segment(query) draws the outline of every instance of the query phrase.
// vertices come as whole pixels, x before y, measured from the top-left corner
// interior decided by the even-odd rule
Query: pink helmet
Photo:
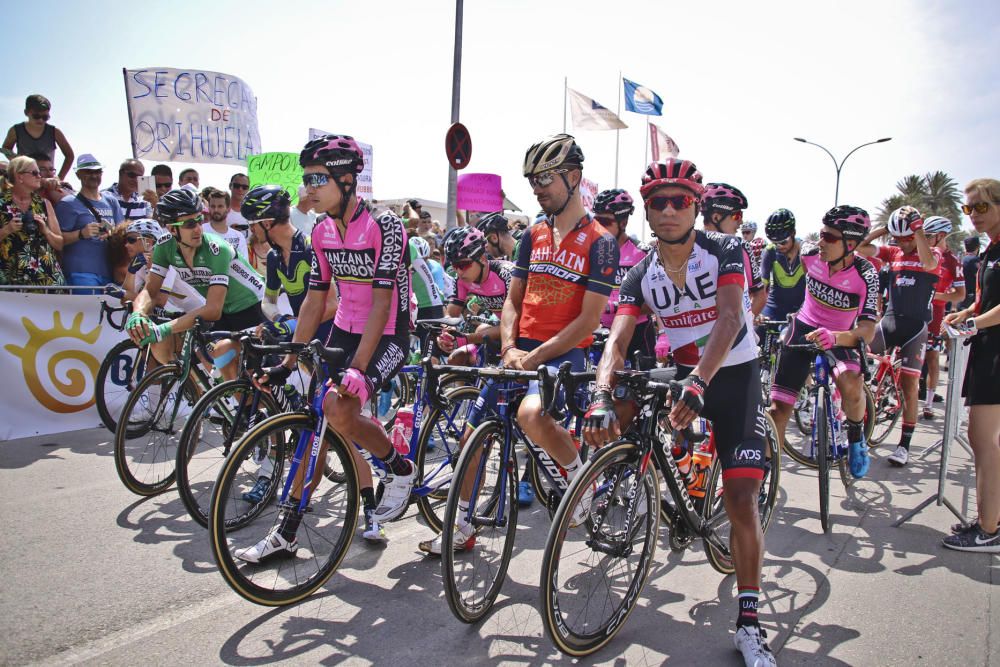
[[[596,196],[593,206],[593,211],[595,214],[606,213],[616,216],[623,215],[625,216],[630,215],[634,212],[634,205],[633,200],[629,193],[622,189],[610,189],[601,192]]]
[[[331,174],[342,173],[349,173],[360,174],[364,168],[364,155],[359,145],[352,137],[344,135],[324,135],[324,136],[308,142],[300,154],[299,160],[301,167],[314,166],[325,166]]]
[[[651,163],[643,176],[640,192],[644,200],[648,198],[651,192],[659,187],[666,185],[675,185],[689,189],[695,195],[700,197],[704,191],[701,174],[694,163],[690,161],[670,158],[665,161]]]
[[[445,246],[446,259],[449,264],[453,264],[457,261],[466,260],[475,260],[484,254],[486,239],[482,231],[476,227],[468,226],[469,227],[458,228],[451,234]]]
[[[865,238],[870,230],[871,223],[867,211],[859,207],[848,205],[840,205],[831,209],[824,215],[823,224],[840,231],[845,240],[853,240],[860,241]]]

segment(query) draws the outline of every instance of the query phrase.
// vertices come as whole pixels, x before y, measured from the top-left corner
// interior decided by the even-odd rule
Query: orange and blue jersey
[[[589,215],[582,218],[561,240],[559,246],[555,247],[552,224],[546,217],[539,220],[523,235],[512,276],[526,281],[518,332],[519,337],[544,342],[563,330],[581,314],[584,295],[589,291],[608,297],[615,287],[619,256],[618,244],[612,235]],[[593,338],[589,335],[576,346],[581,348],[589,346]]]

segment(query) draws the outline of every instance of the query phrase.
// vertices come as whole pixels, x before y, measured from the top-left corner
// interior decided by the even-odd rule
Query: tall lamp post
[[[835,206],[838,206],[839,196],[839,184],[841,172],[844,164],[849,157],[855,152],[861,148],[871,145],[890,141],[891,137],[882,138],[877,140],[861,144],[853,149],[838,163],[833,154],[825,147],[816,143],[807,140],[803,138],[795,137],[794,140],[799,142],[816,146],[828,154],[833,162],[836,170]]]

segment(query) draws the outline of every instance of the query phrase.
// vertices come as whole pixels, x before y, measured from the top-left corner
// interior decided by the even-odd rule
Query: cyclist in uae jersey
[[[339,303],[328,345],[347,351],[346,368],[339,385],[326,394],[322,410],[330,426],[349,442],[353,441],[385,462],[388,471],[381,500],[376,506],[372,491],[361,494],[367,520],[380,523],[395,519],[406,509],[415,474],[413,466],[395,451],[382,425],[362,413],[379,387],[398,373],[408,348],[410,284],[406,234],[400,219],[390,211],[373,218],[367,203],[356,195],[357,179],[364,168],[363,151],[353,138],[341,135],[325,135],[308,143],[299,156],[306,193],[313,209],[326,215],[312,230],[313,263],[309,290],[301,307],[293,341],[308,342],[314,335],[323,316],[332,283],[337,283]],[[258,544],[236,553],[236,557],[251,563],[276,554],[293,555],[297,550],[297,532],[302,516],[295,508],[284,508],[270,532]],[[295,355],[287,355],[279,366],[265,369],[257,380],[263,384],[283,383],[295,361]],[[297,507],[303,485],[304,468],[291,490],[292,506]],[[325,443],[318,458],[325,461]]]
[[[146,284],[137,297],[127,327],[132,338],[138,345],[152,344],[151,350],[159,361],[166,363],[174,357],[174,342],[172,335],[193,328],[197,318],[214,323],[213,329],[218,331],[246,329],[258,325],[262,318],[260,302],[263,291],[263,279],[220,237],[203,231],[201,225],[203,218],[200,199],[194,191],[183,188],[167,192],[158,202],[157,211],[160,221],[169,227],[170,237],[162,237],[153,249],[152,262]],[[153,325],[147,317],[159,298],[162,285],[171,268],[175,270],[178,278],[191,287],[205,299],[205,304],[167,323]],[[225,339],[213,345],[210,354],[226,379],[236,379],[238,346]]]
[[[738,188],[725,183],[709,183],[705,187],[701,202],[705,230],[719,232],[729,235],[735,235],[743,219],[743,212],[748,206],[747,198]],[[749,242],[741,240],[743,248],[746,253],[745,269],[749,291],[749,300],[752,313],[756,316],[761,312],[766,302],[767,292],[761,277],[760,262],[753,262],[753,253],[756,252]]]
[[[614,372],[624,367],[626,350],[639,316],[645,312],[659,319],[674,348],[682,390],[668,417],[675,428],[686,428],[700,413],[712,421],[713,434],[723,471],[723,500],[731,523],[732,541],[741,547],[733,553],[739,591],[736,644],[748,664],[773,666],[774,662],[758,622],[757,609],[764,544],[756,502],[769,465],[764,448],[764,418],[760,401],[760,380],[747,291],[744,250],[738,237],[694,230],[703,179],[693,162],[671,159],[650,164],[643,177],[641,191],[649,225],[657,240],[651,253],[628,272],[621,286],[618,310],[597,373],[596,387],[587,412],[585,435],[591,446],[599,447],[620,435],[619,414],[626,417],[627,401],[616,404],[612,395]]]
[[[878,304],[878,275],[869,261],[856,255],[855,251],[870,227],[870,220],[866,211],[855,206],[841,205],[825,213],[818,247],[809,248],[801,254],[806,276],[806,290],[803,304],[785,333],[784,344],[800,344],[809,341],[831,351],[837,361],[832,373],[842,396],[842,406],[847,418],[847,431],[851,472],[856,478],[866,474],[869,464],[863,426],[865,405],[860,372],[860,356],[854,348],[861,340],[869,341],[873,337]],[[771,391],[771,412],[781,442],[795,401],[809,373],[815,354],[809,351],[783,349],[779,357]]]
[[[944,340],[941,334],[942,322],[949,302],[957,307],[965,298],[966,294],[965,282],[962,263],[947,247],[946,239],[952,230],[952,221],[940,216],[929,216],[924,222],[924,230],[930,241],[931,245],[941,253],[938,269],[939,280],[935,287],[935,292],[932,302],[932,318],[928,328],[928,342],[926,354],[926,393],[923,410],[923,418],[934,419],[933,405],[940,374],[940,354],[944,348]]]
[[[619,289],[625,276],[632,267],[640,263],[650,253],[647,245],[638,246],[628,235],[626,227],[630,216],[634,211],[633,199],[624,189],[605,190],[598,194],[594,201],[593,210],[598,222],[614,235],[619,247],[619,265],[615,277],[615,288],[610,295],[607,307],[602,315],[601,327],[610,327],[617,309],[619,300]],[[647,316],[640,315],[637,321],[636,329],[628,348],[628,359],[632,363],[636,353],[648,358],[655,356],[656,329]]]
[[[927,337],[927,324],[931,318],[931,304],[938,278],[939,251],[931,247],[923,230],[923,220],[918,210],[908,205],[891,212],[887,226],[871,232],[857,252],[876,256],[885,263],[889,278],[888,303],[883,316],[879,322],[871,346],[873,352],[880,354],[893,347],[899,347],[902,363],[900,381],[903,393],[903,408],[901,438],[896,450],[886,458],[892,465],[903,466],[908,462],[908,452],[917,417],[919,380]],[[871,243],[886,234],[891,234],[897,246],[882,245],[877,248]]]

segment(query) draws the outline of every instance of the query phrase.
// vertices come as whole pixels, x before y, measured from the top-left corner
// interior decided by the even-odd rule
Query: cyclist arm
[[[206,304],[169,322],[171,333],[176,334],[194,328],[196,318],[200,317],[204,322],[215,322],[222,317],[224,304],[228,290],[228,285],[210,285],[206,294]]]
[[[396,290],[400,274],[408,271],[405,264],[409,248],[401,220],[390,212],[379,216],[376,222],[380,233],[377,247],[381,248],[375,267],[371,289],[372,295],[372,310],[369,314],[360,341],[351,361],[351,367],[364,372],[368,365],[382,336],[389,317],[394,292],[399,293],[399,298],[403,298],[404,290]],[[409,276],[404,276],[403,280],[407,280]]]
[[[763,310],[767,301],[767,296],[768,288],[766,286],[752,293],[751,294],[751,312],[754,317],[758,316]]]
[[[510,288],[502,310],[500,328],[501,350],[504,351],[502,357],[505,365],[510,366],[515,360],[525,356],[524,352],[516,349],[520,316],[526,282],[525,279],[514,277],[511,282]]]
[[[738,283],[719,284],[716,300],[718,317],[707,342],[704,352],[692,372],[708,384],[723,364],[743,324],[741,314],[742,309],[743,287]]]
[[[879,254],[878,248],[874,246],[873,242],[877,239],[882,237],[888,234],[888,227],[881,227],[870,232],[865,238],[857,247],[855,251],[859,254],[866,257],[873,257]]]
[[[850,331],[836,331],[832,332],[835,338],[834,343],[835,347],[853,348],[863,339],[866,343],[870,343],[875,333],[875,322],[871,320],[860,320]],[[806,336],[807,340],[813,341],[816,337],[816,332],[812,332]]]
[[[938,266],[938,257],[930,245],[922,228],[915,230],[914,237],[918,254],[923,268],[928,271],[935,271]]]
[[[636,325],[636,315],[619,311],[613,320],[608,340],[596,373],[596,387],[612,387],[615,371],[624,369],[628,346],[633,336]]]
[[[153,307],[161,293],[160,289],[163,282],[163,276],[156,273],[150,272],[147,276],[146,284],[142,290],[137,294],[133,303],[133,312],[148,316],[152,311]],[[146,322],[142,322],[133,328],[129,329],[128,334],[137,345],[149,335],[149,328]]]
[[[935,292],[934,299],[938,301],[950,302],[955,303],[959,303],[965,299],[966,293],[965,285],[957,285],[950,290],[943,292]]]

